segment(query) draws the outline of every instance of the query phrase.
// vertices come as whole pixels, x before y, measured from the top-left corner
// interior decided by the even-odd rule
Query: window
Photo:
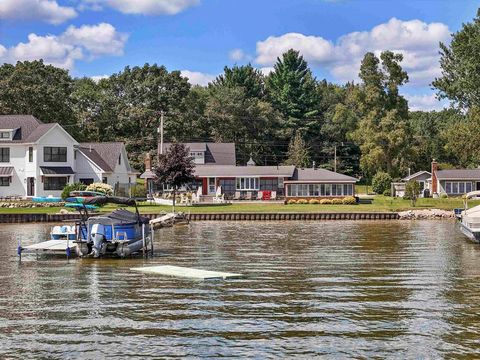
[[[108,181],[107,177],[103,177],[102,179],[102,183],[106,183],[104,184],[108,183],[107,179]]]
[[[219,186],[221,186],[222,190],[223,193],[229,195],[234,195],[235,193],[236,188],[235,187],[235,180],[231,179],[219,179]]]
[[[67,177],[45,177],[44,180],[44,190],[63,190],[67,183]]]
[[[342,196],[353,195],[353,184],[288,184],[288,190],[287,195],[294,197],[302,197],[335,196]]]
[[[28,152],[28,160],[29,162],[33,162],[33,147],[29,147]]]
[[[239,190],[259,190],[259,179],[257,178],[245,178],[241,177],[243,178],[237,178],[236,181],[236,189]]]
[[[6,163],[10,162],[10,148],[0,148],[0,162],[2,162]]]
[[[67,160],[67,148],[65,147],[44,147],[44,161],[47,162],[66,162]]]
[[[272,178],[274,179],[260,179],[260,190],[265,191],[263,190],[270,191],[276,191],[278,188],[278,179],[276,178]]]
[[[89,185],[93,183],[94,183],[94,179],[92,178],[81,178],[80,177],[79,182],[85,185]]]
[[[445,182],[445,192],[448,194],[463,194],[472,191],[472,183],[470,182],[463,182],[455,181],[453,182]]]
[[[9,186],[10,184],[10,177],[0,177],[0,186]]]
[[[10,132],[8,131],[0,131],[0,139],[3,140],[10,140]]]

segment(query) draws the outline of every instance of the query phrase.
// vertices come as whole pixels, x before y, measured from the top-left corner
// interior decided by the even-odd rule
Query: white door
[[[216,178],[214,178],[210,177],[209,179],[208,177],[208,194],[211,195],[215,195],[216,193]]]

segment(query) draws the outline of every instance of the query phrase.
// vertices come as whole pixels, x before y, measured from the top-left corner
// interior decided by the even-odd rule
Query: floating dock
[[[66,253],[67,249],[74,250],[76,245],[73,241],[59,240],[50,240],[38,243],[21,247],[21,251],[37,251],[37,252],[41,251],[55,253]]]
[[[146,267],[132,268],[129,270],[147,273],[186,278],[205,280],[217,280],[236,279],[243,278],[244,275],[236,273],[221,272],[215,271],[211,271],[199,269],[176,266],[168,265],[162,265],[158,266],[152,266]]]

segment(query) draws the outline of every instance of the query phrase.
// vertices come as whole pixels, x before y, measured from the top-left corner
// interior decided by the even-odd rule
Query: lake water
[[[294,357],[308,359],[319,356],[330,358],[480,358],[480,246],[468,242],[451,221],[400,221],[368,222],[332,222],[206,222],[162,230],[156,244],[155,257],[145,260],[141,257],[127,260],[103,259],[66,260],[61,257],[51,258],[25,256],[19,265],[16,255],[17,237],[23,237],[23,244],[41,241],[48,235],[49,226],[36,224],[0,225],[0,358],[81,358],[94,359],[215,357],[264,358]],[[239,280],[202,282],[132,272],[128,268],[144,264],[167,264],[244,273],[249,277]]]

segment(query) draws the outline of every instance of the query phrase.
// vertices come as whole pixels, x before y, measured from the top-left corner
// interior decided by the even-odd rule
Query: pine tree
[[[288,157],[284,163],[284,165],[293,165],[297,167],[302,168],[308,166],[309,162],[309,150],[299,131],[297,131],[294,137],[290,142],[288,152]]]

